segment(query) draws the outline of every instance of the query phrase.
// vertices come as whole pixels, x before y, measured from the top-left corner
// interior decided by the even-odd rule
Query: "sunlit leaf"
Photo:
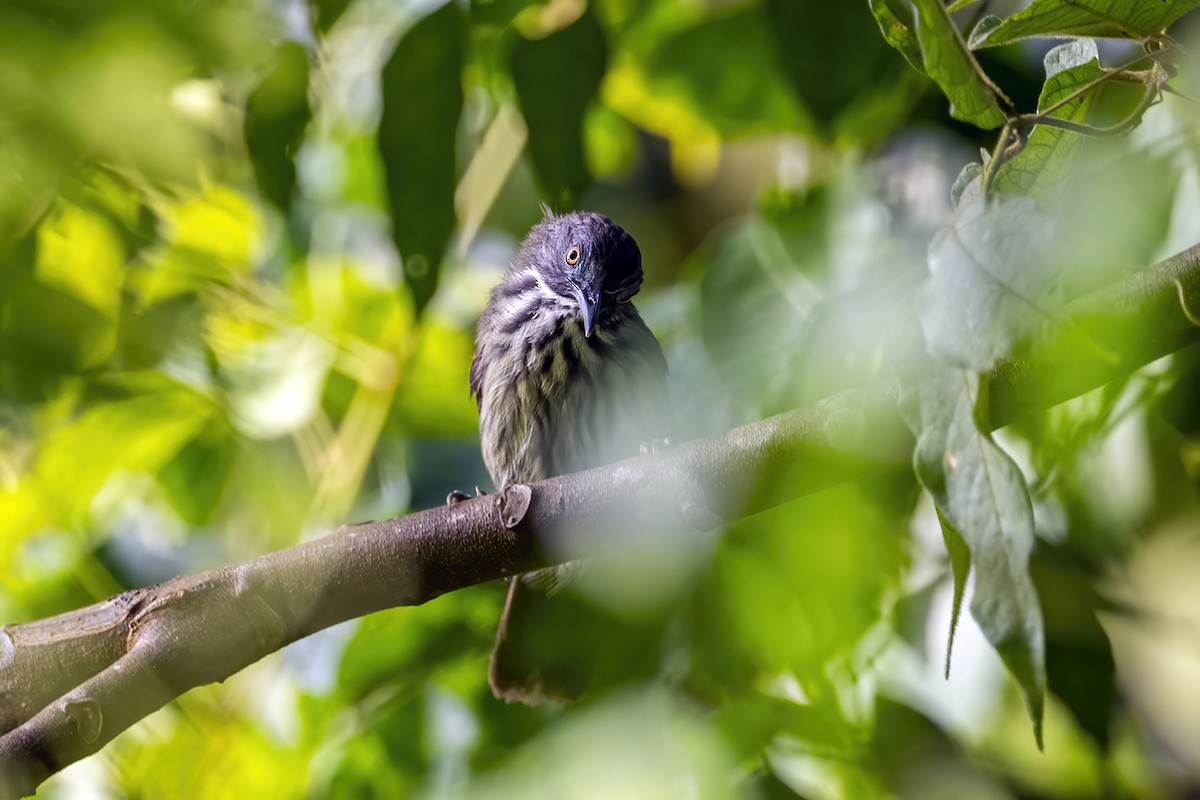
[[[49,436],[36,462],[35,472],[47,495],[69,522],[87,509],[93,498],[115,471],[124,470],[153,474],[163,467],[201,427],[212,412],[211,402],[189,388],[163,378],[156,381],[157,389],[95,406],[68,425]]]
[[[0,262],[0,315],[4,316],[0,329],[0,384],[6,397],[27,399],[40,398],[57,393],[62,378],[102,364],[112,353],[116,343],[116,319],[79,296],[83,292],[96,292],[96,299],[103,303],[113,302],[112,295],[101,299],[100,294],[120,287],[87,286],[93,279],[74,275],[69,269],[70,263],[59,263],[50,268],[50,277],[60,269],[53,281],[67,286],[52,285],[39,277],[38,235],[30,235],[23,239],[19,247]],[[51,251],[62,255],[75,249],[75,243],[50,239]],[[119,246],[104,233],[97,243],[103,251],[105,239],[114,247]],[[84,225],[104,224],[100,219]]]
[[[276,62],[247,100],[244,127],[247,147],[260,192],[271,202],[285,211],[290,208],[296,184],[296,172],[293,159],[311,115],[308,99],[308,58],[304,47],[294,42],[282,44],[276,54]]]
[[[1035,0],[1029,7],[1008,18],[978,43],[979,47],[999,46],[1033,36],[1066,37],[1139,38],[1165,32],[1169,26],[1198,4],[1200,0],[1049,0]]]
[[[599,88],[607,63],[607,48],[603,31],[592,13],[588,12],[566,27],[537,39],[530,39],[519,35],[510,56],[510,65],[517,94],[529,133],[528,148],[543,196],[554,208],[572,209],[592,181],[584,151],[583,126],[585,114]]]
[[[411,27],[403,35],[382,72],[383,111],[379,126],[378,142],[386,173],[394,242],[403,260],[404,274],[418,312],[425,307],[436,289],[440,264],[455,224],[454,191],[457,180],[455,150],[456,134],[463,103],[462,68],[466,43],[466,19],[457,2],[447,2]]]
[[[939,86],[950,101],[952,116],[985,129],[995,128],[1003,124],[1005,118],[1001,103],[1010,104],[982,71],[940,0],[912,0],[915,13],[915,24],[925,71]]]
[[[38,244],[35,274],[40,281],[70,294],[109,317],[115,317],[119,308],[125,261],[124,249],[117,234],[102,215],[60,200],[53,212],[38,228]]]
[[[262,241],[263,227],[261,216],[246,196],[226,186],[212,184],[199,194],[185,196],[177,200],[161,200],[156,210],[162,221],[162,237],[157,245],[146,252],[142,263],[130,271],[129,283],[141,302],[148,306],[182,295],[196,292],[214,284],[226,285],[236,277],[252,271]]]
[[[953,529],[948,538],[965,541],[976,577],[971,612],[990,643],[994,646],[1022,689],[1039,746],[1046,684],[1043,622],[1037,594],[1029,572],[1029,560],[1034,544],[1033,512],[1025,482],[1017,465],[990,437],[986,406],[987,384],[972,372],[945,368],[907,392],[902,405],[909,426],[918,438],[913,462],[919,480],[934,499],[942,525]]]

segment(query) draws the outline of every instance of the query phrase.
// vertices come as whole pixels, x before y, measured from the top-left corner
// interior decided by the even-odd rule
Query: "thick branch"
[[[821,403],[648,456],[382,522],[343,528],[334,535],[231,566],[125,593],[98,604],[43,621],[0,628],[0,737],[0,798],[32,793],[48,775],[98,750],[120,732],[190,688],[223,679],[282,646],[335,623],[394,606],[419,604],[450,591],[583,554],[633,546],[648,532],[685,534],[820,490],[869,466],[908,460],[912,442],[895,408],[896,384],[891,381],[833,396]],[[991,378],[993,423],[1002,424],[1100,385],[1200,339],[1182,304],[1200,310],[1200,245],[1070,307],[1070,325],[1026,359],[1002,365]]]

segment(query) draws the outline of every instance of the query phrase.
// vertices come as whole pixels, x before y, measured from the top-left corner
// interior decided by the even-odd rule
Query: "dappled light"
[[[1199,0],[554,0],[4,1],[0,27],[0,796],[204,798],[841,798],[1194,797],[1200,790],[1200,248]],[[645,280],[632,302],[665,353],[673,425],[627,448],[645,376],[588,397],[608,414],[581,422],[599,444],[552,474],[524,474],[495,487],[481,452],[475,327],[532,225],[578,209],[603,213],[636,240]],[[570,561],[569,579],[547,586],[519,639],[522,664],[570,684],[582,699],[533,707],[493,697],[488,664],[511,575]]]

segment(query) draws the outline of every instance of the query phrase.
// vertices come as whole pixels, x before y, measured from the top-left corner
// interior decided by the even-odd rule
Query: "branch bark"
[[[0,798],[29,795],[52,773],[95,752],[122,731],[191,688],[223,679],[287,644],[336,623],[390,607],[419,604],[450,591],[586,554],[637,546],[647,532],[686,535],[819,490],[872,467],[910,459],[912,440],[895,407],[899,383],[894,379],[837,394],[825,401],[655,454],[389,520],[342,528],[331,536],[215,570],[120,594],[93,606],[31,623],[0,628]],[[1200,340],[1192,311],[1200,310],[1200,249],[1199,245],[1068,307],[1069,323],[1023,358],[1000,366],[990,379],[992,422],[997,427],[1123,376],[1151,361]]]

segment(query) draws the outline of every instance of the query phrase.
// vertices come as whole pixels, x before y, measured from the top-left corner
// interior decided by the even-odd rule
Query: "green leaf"
[[[308,100],[308,58],[304,47],[294,42],[282,44],[276,55],[276,62],[247,100],[244,134],[259,190],[264,197],[282,210],[289,210],[296,187],[296,174],[293,158],[302,140],[305,129],[312,115]]]
[[[918,439],[913,462],[918,479],[934,499],[947,539],[959,536],[968,548],[977,579],[970,611],[1022,689],[1039,747],[1046,685],[1043,622],[1037,594],[1029,572],[1029,560],[1034,544],[1033,510],[1022,474],[1013,460],[994,442],[987,430],[987,382],[974,372],[945,368],[904,393],[901,404],[906,420]]]
[[[607,47],[603,30],[590,10],[571,24],[540,39],[529,39],[519,35],[510,57],[510,66],[522,112],[529,132],[528,149],[543,198],[557,208],[574,208],[592,180],[584,150],[583,125],[585,115],[600,86],[607,64]]]
[[[466,45],[466,18],[456,2],[449,2],[419,21],[404,34],[382,72],[383,109],[377,138],[385,170],[395,244],[403,260],[405,281],[410,287],[418,312],[426,306],[437,286],[439,265],[455,225],[454,194],[456,183],[455,140],[463,103],[462,70]]]
[[[906,0],[869,0],[870,8],[886,41],[902,54],[913,68],[924,74],[925,70],[924,60],[916,33],[909,21],[912,17],[912,10]]]
[[[1051,117],[1086,124],[1100,90],[1100,86],[1087,87],[1103,75],[1094,39],[1082,39],[1061,45],[1049,51],[1045,57],[1046,79],[1038,103],[1038,113],[1045,113],[1052,108]],[[1037,125],[1033,130],[1024,149],[1000,167],[989,187],[996,191],[1045,197],[1061,184],[1073,163],[1082,134],[1046,125]]]
[[[967,7],[978,1],[979,0],[956,0],[947,5],[947,12],[955,12]]]
[[[949,678],[954,639],[960,617],[967,578],[970,570],[970,550],[959,531],[938,511],[938,517],[949,557],[954,586],[953,590],[952,613],[948,638],[944,671],[945,677]]]
[[[1001,358],[1011,355],[1017,345],[1042,336],[1052,322],[1061,291],[1056,281],[1056,272],[1041,265],[1053,246],[1054,223],[1031,198],[1002,195],[992,197],[986,203],[977,180],[963,192],[951,226],[939,232],[930,244],[928,257],[930,280],[918,295],[918,312],[929,352],[939,360],[976,371],[990,370]]]
[[[997,128],[1005,122],[1005,116],[1000,103],[1011,108],[1011,103],[987,77],[969,50],[940,0],[912,0],[915,11],[915,22],[925,71],[939,86],[951,102],[951,116],[985,129]]]
[[[1139,38],[1165,32],[1170,25],[1198,4],[1200,0],[1035,0],[1029,7],[1007,19],[976,44],[977,47],[992,47],[1011,43],[1022,39],[1041,36],[1057,38],[1074,37]]]

